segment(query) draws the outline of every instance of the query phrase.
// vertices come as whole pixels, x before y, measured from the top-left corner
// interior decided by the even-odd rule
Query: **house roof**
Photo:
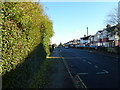
[[[114,35],[116,32],[116,27],[119,34],[120,36],[120,25],[115,25],[117,26],[112,26],[112,27],[105,29],[107,30],[109,34]]]
[[[117,27],[115,26],[105,29],[109,32],[115,31],[113,30]]]
[[[90,35],[89,39],[90,38],[94,38],[94,35]]]
[[[98,30],[100,31],[97,31],[96,35],[98,33],[102,33],[103,30]]]
[[[119,24],[115,26],[118,27],[116,28],[120,29],[120,24]]]
[[[94,37],[94,35],[91,35],[91,37]]]
[[[103,31],[101,30],[99,31],[97,31],[101,33]]]
[[[81,39],[85,40],[89,40],[87,39],[91,36],[89,35],[90,36],[82,37]]]

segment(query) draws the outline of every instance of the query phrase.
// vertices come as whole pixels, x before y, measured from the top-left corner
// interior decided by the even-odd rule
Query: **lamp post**
[[[87,28],[87,37],[88,35],[88,26]]]

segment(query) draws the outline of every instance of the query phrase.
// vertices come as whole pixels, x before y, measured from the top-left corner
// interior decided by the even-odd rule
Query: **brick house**
[[[109,43],[109,47],[113,47],[118,46],[120,47],[120,25],[117,25],[106,29],[108,32]]]
[[[104,30],[103,28],[102,35],[101,39],[102,37],[102,46],[105,47],[109,47],[109,41],[107,28],[105,28]]]

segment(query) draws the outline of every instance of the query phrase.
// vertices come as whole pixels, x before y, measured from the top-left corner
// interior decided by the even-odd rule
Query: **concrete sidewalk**
[[[48,83],[45,88],[75,88],[74,85],[74,84],[71,78],[69,72],[68,74],[67,68],[66,68],[62,58],[60,56],[59,49],[58,48],[54,50],[50,57],[49,57],[51,61],[51,64],[50,71],[51,69],[50,74],[50,79]]]

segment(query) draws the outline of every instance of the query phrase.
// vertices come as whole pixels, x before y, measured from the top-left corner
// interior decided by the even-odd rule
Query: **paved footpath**
[[[51,62],[51,66],[50,69],[51,67],[50,79],[48,85],[46,85],[46,88],[75,88],[69,73],[68,74],[67,68],[66,68],[62,58],[60,56],[60,51],[57,47],[53,52],[49,58],[50,58]]]

